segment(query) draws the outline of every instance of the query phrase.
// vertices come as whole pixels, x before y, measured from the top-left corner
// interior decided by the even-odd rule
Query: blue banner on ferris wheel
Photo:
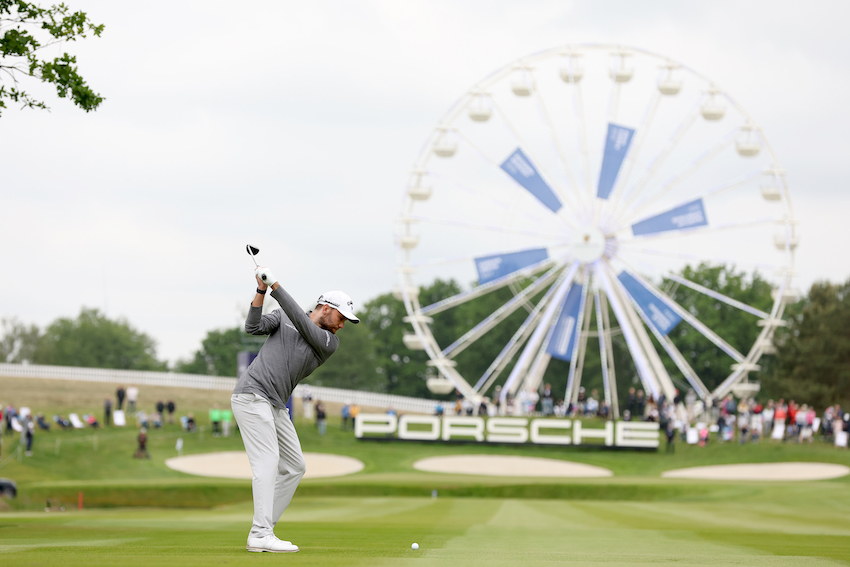
[[[677,326],[681,319],[668,305],[665,301],[660,298],[625,270],[619,274],[618,279],[629,294],[659,333],[666,335]]]
[[[533,265],[548,259],[548,253],[546,248],[524,250],[511,253],[494,255],[476,258],[475,261],[479,277],[479,285],[484,284],[522,269]]]
[[[560,315],[548,344],[546,352],[554,358],[570,362],[573,354],[576,336],[577,322],[582,292],[582,285],[573,283],[564,301]]]
[[[501,164],[501,168],[533,195],[544,205],[553,212],[557,212],[562,206],[562,204],[550,187],[539,174],[537,170],[531,161],[519,147],[515,152],[510,156]]]
[[[597,192],[597,198],[607,199],[612,192],[625,157],[633,137],[635,130],[614,124],[609,123]]]
[[[633,234],[636,236],[684,229],[708,225],[707,218],[702,200],[701,198],[636,223],[632,226]]]

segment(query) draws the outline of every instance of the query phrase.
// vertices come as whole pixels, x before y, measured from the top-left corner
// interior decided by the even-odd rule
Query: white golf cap
[[[354,314],[353,301],[347,294],[341,291],[330,291],[321,295],[317,301],[317,305],[326,304],[336,309],[348,320],[356,324],[361,320]]]

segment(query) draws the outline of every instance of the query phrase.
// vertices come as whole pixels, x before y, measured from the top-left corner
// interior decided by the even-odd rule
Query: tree
[[[322,365],[306,379],[306,382],[319,386],[376,392],[386,392],[387,385],[385,376],[377,371],[377,358],[375,352],[375,345],[368,329],[361,318],[361,324],[347,323],[343,329],[337,332],[341,342],[339,347],[329,360]]]
[[[776,360],[771,372],[762,381],[765,394],[775,397],[793,398],[799,403],[807,403],[821,409],[838,402],[844,407],[850,407],[850,280],[842,284],[819,282],[813,284],[807,297],[788,307],[788,328],[778,329],[775,338],[777,349]]]
[[[240,326],[228,329],[222,329],[209,331],[202,343],[201,349],[196,352],[191,360],[178,362],[175,368],[176,372],[195,374],[236,377],[238,372],[237,363],[238,353],[243,350],[247,350],[244,345],[249,336]]]
[[[672,299],[743,354],[752,346],[761,329],[757,324],[756,316],[729,306],[714,298],[679,284],[671,294]],[[769,312],[773,303],[771,295],[773,287],[756,272],[751,277],[728,266],[713,266],[703,263],[695,268],[687,266],[680,272],[683,278],[758,309]],[[716,388],[731,372],[731,365],[734,361],[693,327],[682,321],[669,335],[671,339],[709,390]],[[675,367],[665,352],[663,358],[668,369],[672,372]],[[667,285],[674,283],[668,280]]]
[[[57,95],[61,98],[70,97],[74,104],[88,112],[97,108],[105,99],[90,88],[78,71],[76,57],[65,53],[50,59],[43,56],[45,49],[60,43],[72,41],[92,35],[100,37],[105,26],[93,24],[83,11],[72,12],[64,3],[44,8],[34,3],[21,0],[0,0],[0,81],[6,79],[11,85],[0,83],[0,115],[6,107],[6,100],[20,105],[24,108],[48,108],[44,102],[37,99],[18,87],[18,76],[28,76],[55,86]]]
[[[2,339],[0,339],[0,361],[11,363],[21,363],[27,361],[32,361],[34,353],[40,338],[40,331],[36,325],[27,326],[13,317],[12,319],[2,319]]]
[[[151,337],[133,329],[125,319],[109,320],[96,309],[83,308],[77,319],[60,318],[47,327],[33,354],[33,362],[41,364],[119,369],[166,371],[166,364],[156,359],[156,343]]]

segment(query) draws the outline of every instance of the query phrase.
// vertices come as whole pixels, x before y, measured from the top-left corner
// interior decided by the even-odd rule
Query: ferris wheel
[[[759,357],[773,351],[772,339],[786,304],[798,294],[791,286],[798,235],[784,173],[762,130],[735,99],[702,74],[669,58],[635,48],[605,45],[577,45],[556,48],[521,58],[480,80],[447,111],[427,140],[408,178],[396,238],[400,289],[412,330],[404,338],[406,347],[425,350],[441,382],[476,400],[501,387],[501,397],[538,389],[556,372],[566,376],[565,401],[577,399],[589,354],[597,360],[605,398],[617,417],[617,377],[630,372],[648,394],[673,400],[676,384],[690,386],[701,399],[724,395],[758,369]],[[758,272],[775,287],[771,309],[749,305],[682,275],[682,268],[705,262]],[[714,299],[718,308],[743,313],[758,333],[752,344],[735,346],[672,298],[662,280]],[[671,337],[688,326],[715,346],[729,374],[712,392]],[[505,300],[470,324],[465,332],[449,337],[439,326],[469,303],[494,292]],[[437,300],[420,301],[420,288],[438,278],[470,283],[469,288]],[[486,370],[470,373],[460,361],[487,341],[492,359]],[[614,337],[629,355],[630,368],[618,368],[614,361]],[[502,342],[494,352],[491,339],[497,331]]]

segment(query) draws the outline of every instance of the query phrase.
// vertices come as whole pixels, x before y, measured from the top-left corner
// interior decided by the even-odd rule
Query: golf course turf
[[[301,546],[300,554],[248,554],[244,546],[252,515],[250,481],[195,477],[166,468],[165,459],[176,455],[175,441],[182,437],[184,454],[240,450],[239,434],[214,438],[206,431],[189,434],[174,426],[150,431],[150,460],[132,459],[136,428],[38,432],[31,458],[18,453],[18,435],[4,435],[0,475],[18,482],[18,499],[0,501],[0,562],[11,565],[79,566],[224,565],[290,564],[295,565],[754,565],[850,565],[850,477],[804,482],[705,481],[660,478],[665,470],[716,464],[780,462],[822,462],[850,465],[850,454],[822,442],[804,445],[763,442],[759,445],[711,444],[705,448],[678,443],[674,454],[567,448],[360,442],[333,420],[323,438],[310,423],[295,420],[305,451],[346,455],[362,460],[366,469],[351,476],[304,480],[275,532]],[[485,477],[421,472],[411,464],[424,456],[490,454],[556,458],[608,468],[615,476],[587,479]],[[4,394],[3,403],[30,404],[37,412],[82,412],[98,409],[11,399]],[[181,412],[193,411],[203,427],[209,399],[192,406],[192,399],[180,399]],[[0,392],[24,391],[26,386],[0,377]],[[109,385],[79,385],[108,391]],[[76,509],[80,492],[84,501],[83,510]],[[43,511],[49,497],[53,511]],[[39,391],[49,381],[37,381]]]

